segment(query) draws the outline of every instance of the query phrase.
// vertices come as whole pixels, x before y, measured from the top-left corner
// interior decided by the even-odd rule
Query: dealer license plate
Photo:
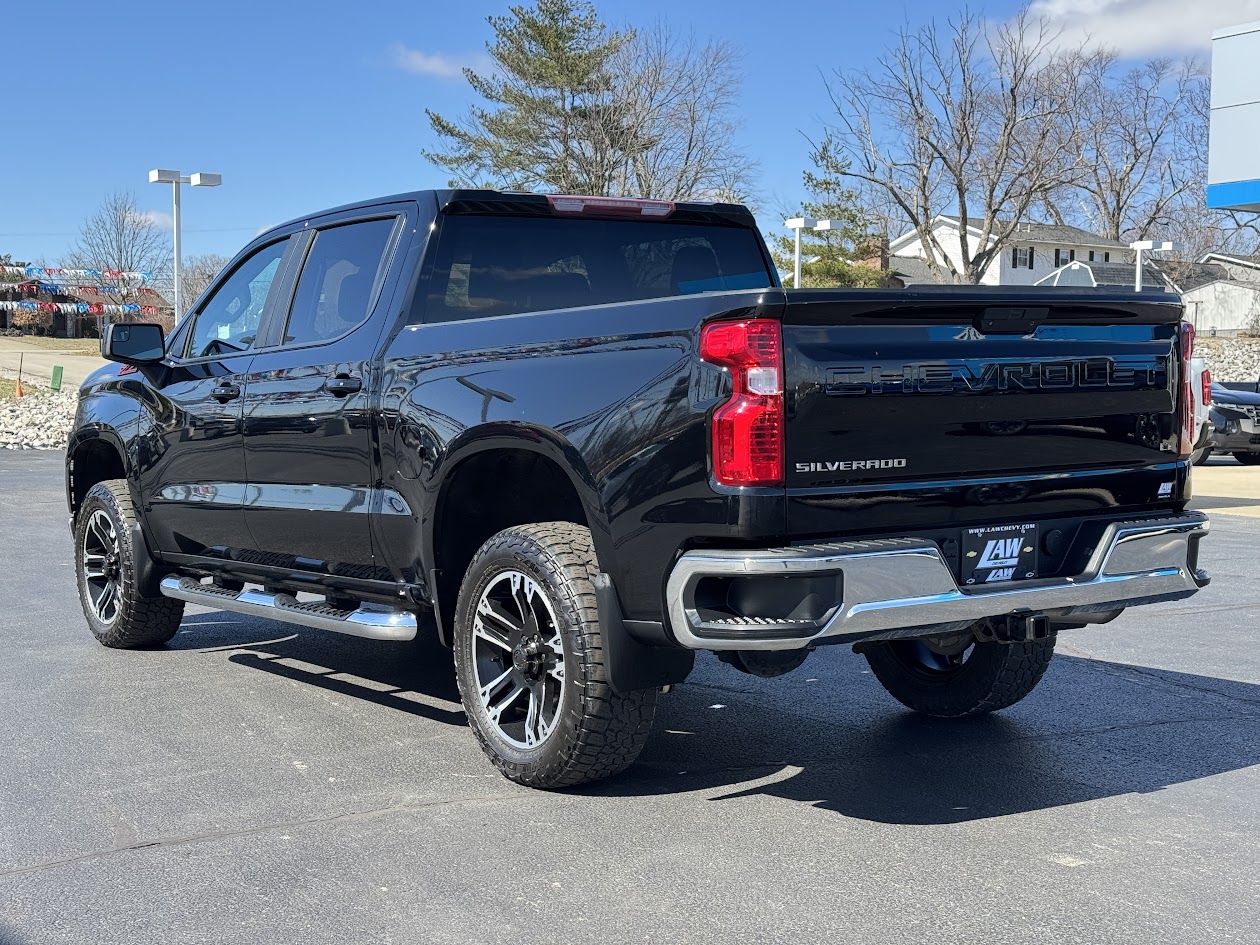
[[[983,585],[1037,577],[1037,525],[1032,524],[976,527],[965,529],[963,534],[961,571],[964,586]]]

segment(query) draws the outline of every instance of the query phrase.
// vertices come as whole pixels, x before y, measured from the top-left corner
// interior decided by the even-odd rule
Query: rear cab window
[[[653,221],[528,216],[482,216],[457,214],[444,217],[423,321],[449,321],[717,291],[772,287],[775,283],[755,230],[746,227]]]
[[[398,220],[397,215],[382,218],[338,224],[317,231],[298,280],[282,340],[285,345],[325,342],[340,337],[366,321],[370,313],[370,306],[387,261],[387,250]]]

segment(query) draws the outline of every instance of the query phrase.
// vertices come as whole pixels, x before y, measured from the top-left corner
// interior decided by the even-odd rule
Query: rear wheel
[[[489,759],[508,779],[536,788],[557,789],[609,777],[632,765],[645,743],[655,714],[656,689],[618,694],[608,685],[593,582],[598,570],[589,530],[567,522],[522,525],[499,532],[484,544],[467,570],[460,592],[455,623],[455,663],[461,698],[472,730]]]
[[[1233,455],[1240,463],[1247,465],[1255,465],[1260,464],[1260,453],[1244,452],[1234,452]]]
[[[926,639],[893,640],[880,643],[867,650],[865,654],[874,675],[891,695],[910,709],[936,717],[958,717],[985,713],[1005,708],[1021,700],[1034,689],[1044,674],[1052,658],[1055,641],[1052,634],[1048,639],[1024,643],[977,642],[972,638],[956,639],[945,644]]]
[[[1212,449],[1209,445],[1193,451],[1191,458],[1192,465],[1199,466],[1206,465],[1212,454]]]
[[[183,613],[183,602],[164,597],[145,597],[138,587],[136,566],[139,555],[148,555],[147,549],[132,545],[137,521],[125,480],[111,480],[94,485],[87,494],[78,513],[75,532],[76,567],[80,600],[90,629],[100,644],[115,648],[137,648],[159,646],[170,640],[178,630]]]

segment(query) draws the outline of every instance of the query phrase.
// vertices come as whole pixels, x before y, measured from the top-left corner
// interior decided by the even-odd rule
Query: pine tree
[[[845,187],[839,169],[844,165],[827,138],[811,150],[810,157],[814,169],[803,172],[803,182],[811,199],[802,204],[802,215],[819,220],[831,220],[833,228],[829,230],[803,230],[801,234],[802,288],[851,287],[877,287],[885,284],[890,273],[886,270],[856,264],[862,260],[878,256],[882,236],[872,233],[872,219],[860,208],[856,192]],[[791,233],[771,239],[771,250],[776,266],[783,272],[792,273],[794,268],[795,238]]]
[[[512,6],[506,15],[487,18],[495,37],[487,46],[493,66],[485,76],[467,68],[463,74],[480,101],[458,120],[425,111],[439,147],[423,152],[426,158],[452,173],[451,185],[679,200],[709,200],[747,193],[753,166],[737,145],[739,69],[736,48],[722,41],[699,42],[691,33],[676,34],[663,23],[643,30],[607,28],[588,0],[538,0],[534,6]]]
[[[511,6],[507,15],[488,17],[496,38],[487,47],[495,67],[491,76],[464,69],[466,80],[487,105],[474,106],[465,119],[456,122],[425,109],[432,128],[444,144],[441,150],[424,152],[425,157],[454,174],[451,185],[497,186],[509,189],[543,189],[566,193],[607,194],[613,171],[598,131],[614,100],[614,78],[608,63],[634,34],[609,30],[586,0],[538,0],[535,7]]]

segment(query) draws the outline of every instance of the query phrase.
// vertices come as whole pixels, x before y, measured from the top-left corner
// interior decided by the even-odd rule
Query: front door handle
[[[342,397],[361,391],[362,387],[362,380],[358,377],[347,375],[339,375],[326,381],[324,388],[335,396]]]
[[[241,390],[238,385],[224,384],[214,388],[211,392],[211,397],[221,403],[236,399],[240,396]]]

